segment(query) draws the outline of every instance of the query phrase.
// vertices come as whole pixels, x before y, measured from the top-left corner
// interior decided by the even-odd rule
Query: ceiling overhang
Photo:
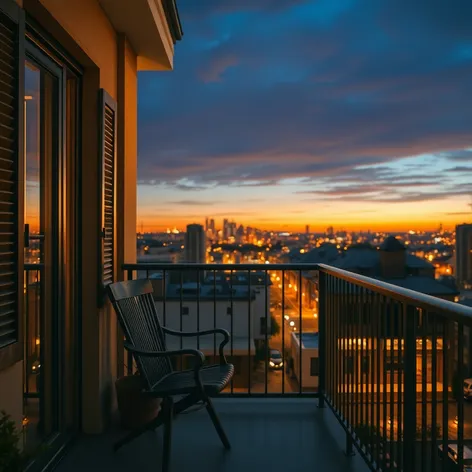
[[[175,0],[99,0],[100,4],[117,32],[124,33],[138,57],[138,70],[169,70],[173,68],[174,43],[182,38],[182,31]]]

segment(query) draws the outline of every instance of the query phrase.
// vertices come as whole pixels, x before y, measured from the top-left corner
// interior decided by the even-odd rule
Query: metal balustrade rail
[[[24,397],[25,401],[31,398],[39,398],[40,394],[40,387],[42,356],[41,348],[42,332],[42,315],[41,292],[41,275],[43,268],[43,264],[24,263],[24,318],[22,324],[24,332],[24,361],[23,365],[24,389]]]
[[[462,470],[472,459],[472,408],[464,400],[463,381],[472,375],[472,309],[455,303],[426,295],[325,265],[303,264],[167,264],[139,263],[122,266],[128,279],[145,277],[152,279],[156,294],[156,302],[164,324],[178,329],[189,330],[224,327],[232,334],[229,356],[235,364],[237,373],[227,396],[319,396],[319,406],[329,405],[346,432],[346,451],[349,455],[355,447],[372,470],[434,471]],[[280,350],[284,365],[281,371],[274,370],[267,352],[268,347]],[[204,341],[197,339],[197,346],[211,359],[216,353],[217,340]],[[128,357],[128,373],[132,373],[132,361]],[[280,326],[279,334],[270,327],[276,324]]]
[[[354,444],[372,470],[435,471],[459,470],[465,471],[472,458],[468,444],[472,443],[472,410],[464,401],[463,380],[472,376],[470,360],[471,344],[472,309],[461,305],[324,265],[319,265],[320,312],[321,354],[324,368],[320,377],[321,397],[333,410],[347,433],[347,453],[351,452]]]
[[[317,321],[318,315],[314,281],[304,276],[309,267],[303,266],[236,264],[168,264],[141,263],[123,265],[127,280],[135,278],[150,278],[154,287],[154,298],[163,325],[177,330],[194,331],[215,328],[223,328],[229,331],[231,338],[226,352],[230,360],[235,366],[235,376],[225,395],[232,396],[317,396],[318,384],[318,371]],[[216,361],[218,342],[217,335],[196,338],[192,347],[202,350],[209,363]],[[127,355],[127,373],[133,372],[132,358]],[[183,359],[175,368],[190,368],[187,359]],[[192,343],[193,339],[187,340],[179,339],[176,348],[181,348],[183,343]],[[167,343],[175,341],[168,336]]]

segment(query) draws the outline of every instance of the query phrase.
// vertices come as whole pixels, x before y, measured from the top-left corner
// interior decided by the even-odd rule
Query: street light
[[[293,321],[289,321],[291,322],[289,323],[292,328],[295,324],[296,323],[292,320]]]

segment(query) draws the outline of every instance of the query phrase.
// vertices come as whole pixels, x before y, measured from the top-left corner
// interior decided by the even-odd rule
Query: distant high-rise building
[[[205,232],[208,232],[209,228],[209,220],[207,216],[205,219]]]
[[[228,223],[228,219],[224,219],[223,222],[223,226],[222,230],[223,236],[223,240],[227,240],[229,235],[228,233],[229,231]]]
[[[308,225],[306,225],[305,230],[305,234],[309,234],[310,232],[310,226]]]
[[[206,263],[205,253],[206,255],[206,239],[204,229],[202,225],[198,224],[191,224],[187,226],[187,231],[185,237],[185,251],[184,255],[185,259],[185,262],[202,263]]]
[[[239,243],[243,243],[245,239],[245,230],[243,225],[240,225],[236,231],[236,241]]]
[[[230,237],[234,237],[236,236],[237,226],[235,222],[230,222],[228,225],[228,236]]]
[[[456,276],[459,287],[465,288],[472,285],[472,224],[456,225],[456,245],[455,249],[456,267]]]

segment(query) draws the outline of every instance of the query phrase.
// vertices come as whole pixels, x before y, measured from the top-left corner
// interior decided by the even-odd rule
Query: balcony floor
[[[285,472],[293,470],[340,471],[364,472],[368,470],[359,455],[347,458],[343,452],[345,437],[341,428],[328,408],[317,409],[317,399],[218,399],[214,403],[232,445],[231,451],[224,450],[205,409],[181,417],[174,422],[172,457],[172,472],[197,471],[232,472],[269,470],[273,472]],[[126,472],[133,470],[144,472],[157,472],[161,470],[162,430],[155,433],[147,433],[115,454],[112,451],[112,444],[123,433],[115,431],[99,436],[90,436],[79,439],[55,470],[61,472],[103,471]]]

